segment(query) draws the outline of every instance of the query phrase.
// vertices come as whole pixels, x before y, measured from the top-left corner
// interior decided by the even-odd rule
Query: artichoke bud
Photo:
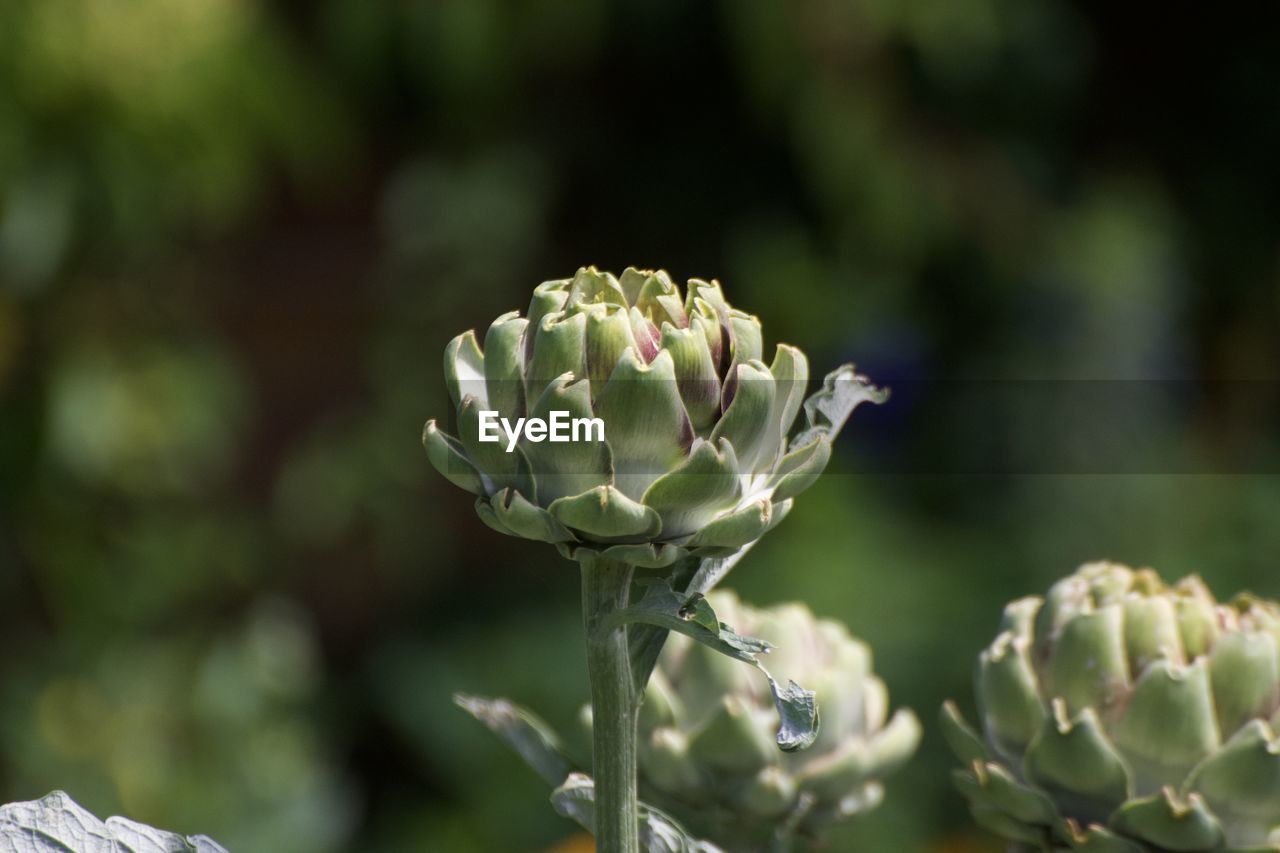
[[[976,685],[982,722],[981,736],[964,724],[950,704],[942,714],[949,744],[967,767],[955,777],[977,820],[1013,841],[1039,843],[1047,850],[1130,850],[1146,853],[1173,850],[1202,853],[1274,848],[1280,827],[1280,744],[1275,727],[1280,718],[1280,604],[1247,595],[1219,605],[1201,579],[1191,576],[1169,587],[1150,569],[1136,570],[1110,563],[1092,563],[1054,584],[1042,602],[1012,604],[997,638],[979,658]]]
[[[841,409],[835,420],[806,405],[808,425],[789,441],[808,380],[808,363],[797,349],[779,344],[771,367],[764,362],[763,332],[758,318],[729,305],[718,283],[691,280],[684,295],[666,273],[627,268],[620,278],[587,266],[572,278],[546,282],[535,288],[526,316],[513,312],[497,317],[485,333],[483,350],[474,331],[457,336],[445,349],[445,380],[455,411],[456,439],[433,421],[423,433],[429,459],[450,481],[478,495],[477,514],[500,532],[554,543],[568,557],[600,556],[658,569],[685,557],[724,557],[753,542],[785,513],[790,498],[813,482],[829,459],[831,442],[853,407],[865,401],[881,402],[885,396],[846,366],[830,374],[814,398]],[[510,496],[498,507],[497,494],[509,488],[519,493],[516,527],[508,523]]]
[[[913,714],[900,710],[890,718],[887,688],[873,673],[870,650],[837,622],[817,619],[804,605],[790,603],[760,610],[743,604],[730,592],[718,589],[707,596],[718,616],[740,633],[764,639],[774,646],[763,662],[776,679],[791,679],[815,691],[823,719],[817,740],[808,749],[783,753],[775,743],[779,717],[764,678],[758,672],[677,634],[668,638],[652,680],[673,710],[670,716],[641,712],[639,767],[641,784],[655,794],[655,802],[727,849],[753,849],[765,844],[780,821],[803,799],[807,804],[797,830],[817,837],[831,824],[874,807],[882,793],[879,782],[913,755],[922,733]],[[686,785],[695,778],[702,786],[694,809]],[[663,719],[651,728],[651,719]]]

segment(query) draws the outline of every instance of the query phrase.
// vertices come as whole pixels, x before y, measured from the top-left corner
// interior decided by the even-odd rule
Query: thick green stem
[[[587,659],[590,682],[593,722],[593,773],[595,789],[595,831],[598,853],[639,853],[636,765],[637,713],[638,701],[632,678],[626,627],[600,631],[600,622],[614,611],[627,606],[633,567],[625,563],[589,558],[582,560],[583,609],[587,640]]]

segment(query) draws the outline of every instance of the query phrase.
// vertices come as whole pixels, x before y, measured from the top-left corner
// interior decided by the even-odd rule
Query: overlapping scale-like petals
[[[899,709],[890,716],[886,686],[873,672],[870,649],[837,623],[816,618],[805,605],[791,602],[760,610],[741,603],[731,591],[717,590],[707,596],[717,616],[737,630],[775,645],[768,658],[771,674],[784,681],[791,679],[815,689],[823,720],[816,742],[804,751],[780,752],[774,743],[778,716],[767,688],[745,668],[679,634],[669,637],[647,689],[640,717],[639,777],[670,809],[695,809],[690,819],[711,823],[712,837],[735,842],[728,849],[762,849],[758,841],[769,839],[781,816],[792,815],[805,835],[818,837],[832,824],[874,807],[882,796],[881,782],[915,754],[922,728],[910,710]]]
[[[947,740],[964,765],[955,776],[978,821],[1009,839],[1049,851],[1253,853],[1280,848],[1280,678],[1280,605],[1248,596],[1220,605],[1197,577],[1167,587],[1153,571],[1097,562],[1058,582],[1043,599],[1023,599],[1008,608],[1003,632],[980,658],[977,681],[982,736],[969,727],[951,702],[944,706],[942,721]],[[1032,802],[1049,802],[1053,811],[1026,808]]]
[[[852,409],[864,401],[879,402],[886,396],[847,366],[828,375],[821,390],[805,400],[809,364],[801,350],[780,343],[770,366],[761,361],[764,343],[758,318],[729,306],[718,283],[692,280],[684,294],[665,272],[629,268],[619,277],[587,267],[568,279],[544,282],[535,289],[525,317],[514,311],[494,319],[484,336],[483,350],[474,331],[457,336],[445,349],[445,380],[454,408],[455,438],[431,420],[422,436],[430,462],[453,483],[479,496],[477,511],[488,525],[504,533],[552,543],[571,556],[586,550],[643,565],[666,566],[685,555],[724,556],[752,542],[785,516],[793,497],[812,484],[830,459],[833,440]],[[791,440],[792,427],[802,407],[806,413],[804,428]]]

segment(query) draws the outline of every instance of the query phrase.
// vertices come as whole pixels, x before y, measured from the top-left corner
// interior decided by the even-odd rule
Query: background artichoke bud
[[[943,721],[950,743],[966,766],[956,778],[978,821],[1013,841],[1032,844],[1042,850],[1139,851],[1280,851],[1280,605],[1243,594],[1230,604],[1218,604],[1200,578],[1188,577],[1169,587],[1150,569],[1135,570],[1113,563],[1092,563],[1056,583],[1045,597],[1021,599],[1007,608],[1000,635],[980,657],[975,681],[983,735],[966,726],[952,702],[943,707]]]
[[[684,556],[727,556],[757,538],[784,516],[793,496],[809,486],[827,464],[835,436],[854,405],[887,396],[846,366],[828,375],[823,389],[805,401],[809,363],[800,349],[779,343],[771,364],[764,364],[760,320],[728,305],[717,283],[691,279],[684,295],[665,273],[627,269],[620,278],[585,267],[574,278],[547,282],[536,287],[526,318],[513,311],[496,319],[485,334],[483,350],[473,330],[458,336],[445,349],[445,379],[456,412],[457,438],[430,420],[423,439],[432,464],[453,483],[478,495],[477,512],[486,523],[503,533],[553,543],[571,558],[582,548],[641,566],[662,567]],[[604,440],[546,441],[522,433],[513,443],[480,441],[486,411],[515,424],[520,417],[547,420],[558,410],[569,420],[600,419]],[[808,426],[790,442],[787,437],[803,403]]]
[[[734,850],[762,848],[785,819],[794,815],[798,832],[816,836],[833,823],[873,807],[882,797],[880,781],[913,755],[920,737],[920,726],[911,711],[898,710],[888,722],[887,690],[871,670],[871,651],[836,622],[816,619],[803,605],[793,604],[758,610],[740,603],[732,592],[716,591],[707,596],[718,616],[736,630],[777,644],[766,659],[771,673],[782,682],[791,679],[816,689],[822,719],[817,741],[805,751],[781,752],[774,741],[779,718],[765,679],[751,669],[681,635],[670,635],[646,692],[640,718],[639,773],[644,792],[712,840]]]

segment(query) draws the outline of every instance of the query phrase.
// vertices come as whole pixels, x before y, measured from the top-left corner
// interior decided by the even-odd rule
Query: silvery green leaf
[[[641,802],[639,806],[640,842],[645,853],[724,853],[720,848],[709,842],[694,838],[675,820],[660,810]],[[575,821],[585,829],[594,833],[594,783],[590,777],[580,773],[571,773],[552,794],[551,803],[558,813]]]
[[[817,737],[819,719],[815,693],[792,682],[785,686],[780,686],[759,660],[760,655],[768,653],[770,644],[758,639],[739,635],[728,625],[720,621],[704,596],[699,593],[688,595],[675,592],[667,580],[646,582],[644,595],[636,603],[617,611],[600,625],[600,630],[609,630],[630,623],[641,623],[680,633],[726,656],[758,668],[768,680],[780,718],[777,743],[783,751],[790,752],[809,747]]]
[[[453,697],[456,704],[486,726],[519,754],[522,759],[550,785],[557,786],[573,769],[573,765],[563,756],[563,749],[559,739],[547,724],[531,712],[505,699],[489,699],[458,693]]]
[[[690,594],[707,594],[730,572],[747,552],[754,546],[755,542],[751,542],[727,557],[702,559],[693,578],[689,583],[686,592]]]
[[[629,644],[633,682],[637,693],[643,693],[657,662],[669,632],[657,626],[637,623],[629,627]],[[708,563],[735,563],[738,555],[733,557],[712,560],[687,557],[675,563],[669,576],[669,583],[673,589],[684,589],[688,592],[692,592],[698,577]],[[745,553],[749,546],[738,553]]]
[[[826,375],[822,388],[806,399],[803,405],[807,423],[806,428],[789,445],[793,448],[799,448],[822,436],[833,440],[856,407],[865,401],[879,404],[888,399],[889,391],[872,385],[866,377],[858,374],[852,365],[844,365]]]
[[[205,836],[183,836],[151,827],[120,817],[110,817],[104,822],[77,804],[65,792],[55,791],[38,800],[11,803],[0,808],[0,853],[191,853],[228,853],[223,847]]]
[[[780,722],[777,738],[778,745],[784,752],[796,751],[810,746],[816,738],[818,732],[819,718],[815,692],[803,688],[794,681],[789,680],[787,686],[781,687],[769,673],[760,667],[768,679],[780,717]]]

